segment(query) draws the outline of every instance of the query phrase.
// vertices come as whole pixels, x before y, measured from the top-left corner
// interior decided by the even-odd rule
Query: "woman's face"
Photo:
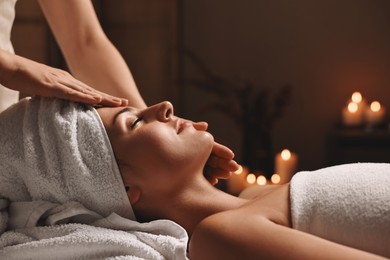
[[[129,182],[134,185],[141,186],[146,189],[150,186],[166,187],[167,189],[177,181],[181,182],[185,180],[190,172],[202,171],[205,164],[211,152],[214,140],[211,134],[207,132],[195,129],[193,123],[190,121],[174,116],[172,103],[167,102],[163,102],[142,110],[129,107],[105,108],[100,108],[97,110],[102,120],[107,132],[122,174],[125,182]]]

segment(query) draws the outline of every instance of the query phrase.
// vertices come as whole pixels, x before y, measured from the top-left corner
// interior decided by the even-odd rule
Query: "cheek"
[[[137,166],[138,169],[144,171],[154,171],[158,170],[159,172],[176,170],[183,169],[189,170],[189,167],[203,167],[210,154],[214,141],[212,135],[206,132],[202,132],[194,130],[181,135],[172,134],[172,130],[163,128],[157,131],[153,131],[141,134],[133,141],[128,148],[128,159],[132,161],[132,165]]]
[[[133,135],[131,139],[128,139],[122,142],[122,152],[121,150],[122,157],[131,168],[138,174],[144,178],[151,173],[159,172],[163,171],[167,164],[173,161],[176,156],[175,155],[174,137],[164,130],[156,131],[146,130],[142,129],[142,130]]]
[[[165,159],[166,166],[171,172],[173,171],[177,173],[182,172],[187,176],[192,173],[198,172],[203,170],[205,164],[211,152],[214,141],[212,135],[206,132],[194,131],[194,133],[187,132],[187,135],[180,136],[177,141],[175,146],[171,146],[169,151],[170,151]]]

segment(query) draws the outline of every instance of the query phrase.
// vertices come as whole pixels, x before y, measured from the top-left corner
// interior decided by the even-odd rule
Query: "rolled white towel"
[[[291,211],[293,228],[339,243],[388,257],[390,256],[390,164],[380,163],[358,163],[330,167],[311,172],[299,172],[293,178],[290,184]]]

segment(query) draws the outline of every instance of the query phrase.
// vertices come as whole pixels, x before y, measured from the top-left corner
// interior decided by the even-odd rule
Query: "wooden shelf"
[[[390,163],[390,129],[382,129],[344,128],[336,128],[330,132],[327,138],[327,153],[328,163],[331,165],[346,163],[365,162],[385,162]]]

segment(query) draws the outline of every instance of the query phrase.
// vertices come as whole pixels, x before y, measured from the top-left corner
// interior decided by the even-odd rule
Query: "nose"
[[[156,119],[162,122],[166,122],[170,120],[173,117],[174,113],[174,109],[172,104],[168,101],[164,101],[164,102],[159,103],[151,107],[150,108],[150,109],[155,111]]]

